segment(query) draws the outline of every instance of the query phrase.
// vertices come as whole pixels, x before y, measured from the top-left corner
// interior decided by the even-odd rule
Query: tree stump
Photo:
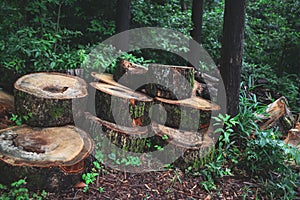
[[[114,148],[112,145],[108,144],[106,140],[102,139],[105,137],[111,143],[121,149],[128,152],[132,152],[141,153],[145,151],[147,137],[148,137],[148,127],[128,127],[117,125],[113,123],[100,119],[94,116],[87,112],[85,114],[85,128],[93,137],[99,139],[97,145],[99,145],[101,149],[105,150],[107,148]]]
[[[182,99],[191,98],[194,85],[194,68],[192,67],[178,66],[174,66],[154,64],[150,64],[148,68],[147,77],[149,84],[146,85],[146,92],[149,96],[154,97],[159,97],[169,99]]]
[[[28,125],[41,127],[60,126],[74,123],[74,117],[77,117],[84,111],[88,93],[87,92],[85,81],[81,78],[69,75],[57,73],[36,73],[23,76],[16,81],[14,86],[15,88],[15,105],[16,113],[21,116],[31,116],[26,122]]]
[[[194,97],[182,100],[174,100],[159,98],[155,98],[155,103],[160,105],[159,109],[153,114],[152,119],[160,124],[164,124],[166,126],[178,129],[195,131],[207,128],[210,124],[211,116],[212,111],[219,110],[219,106],[216,105],[206,100],[199,97]],[[166,116],[162,113],[166,113],[167,117]]]
[[[288,131],[294,127],[296,122],[294,117],[290,111],[287,106],[287,99],[284,97],[280,97],[280,98],[273,102],[274,103],[269,104],[265,112],[267,113],[264,115],[259,115],[257,116],[261,119],[258,123],[258,124],[262,130],[273,127],[278,128],[279,132],[285,135],[289,132]]]
[[[203,133],[197,132],[186,131],[175,129],[158,124],[154,122],[152,124],[152,128],[155,135],[159,136],[160,140],[154,142],[158,144],[163,147],[168,147],[168,151],[161,151],[161,155],[159,156],[164,162],[168,162],[170,160],[175,160],[173,164],[181,169],[185,169],[190,166],[196,169],[203,167],[207,162],[211,161],[214,151],[214,143],[212,139],[205,133],[209,130],[203,130]]]
[[[149,115],[149,111],[153,103],[153,99],[149,97],[144,94],[123,88],[101,83],[96,83],[94,82],[89,84],[96,89],[95,99],[96,113],[97,117],[104,120],[123,126],[131,127],[140,126],[144,126],[149,125],[151,120]]]
[[[85,161],[90,155],[93,149],[93,141],[86,132],[71,125],[67,126],[47,128],[33,128],[25,125],[6,129],[0,131],[0,177],[6,177],[0,180],[2,184],[9,184],[22,178],[26,178],[27,186],[35,190],[38,189],[44,189],[48,191],[52,191],[58,189],[62,189],[70,187],[81,179],[81,173],[85,168]]]
[[[126,86],[132,89],[137,90],[141,89],[144,86],[138,84],[143,83],[147,78],[146,73],[148,70],[146,67],[139,65],[133,63],[123,59],[119,59],[114,72],[113,77],[114,80],[122,85]]]

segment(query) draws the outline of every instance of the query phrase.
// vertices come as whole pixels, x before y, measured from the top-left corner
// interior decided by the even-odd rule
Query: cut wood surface
[[[152,127],[154,134],[161,138],[165,138],[163,142],[155,141],[162,146],[168,146],[168,151],[162,152],[160,158],[164,159],[176,160],[174,164],[179,167],[185,169],[190,166],[197,168],[203,167],[206,163],[210,161],[213,151],[215,143],[209,136],[210,135],[206,133],[208,129],[202,131],[205,133],[186,131],[175,129],[168,127],[152,122]]]
[[[0,180],[8,183],[26,177],[30,187],[37,189],[46,188],[51,190],[66,187],[66,185],[74,184],[77,182],[68,182],[71,180],[79,181],[81,177],[81,173],[85,168],[85,160],[90,156],[93,149],[93,141],[86,132],[73,126],[68,126],[45,128],[33,128],[26,125],[0,130],[0,175],[7,178]]]
[[[95,107],[97,117],[116,124],[129,127],[140,126],[145,126],[150,124],[150,120],[149,111],[153,103],[153,99],[142,93],[137,92],[123,88],[107,84],[94,82],[89,84],[96,89],[95,100]]]
[[[74,120],[73,116],[77,117],[80,113],[84,111],[88,93],[87,94],[86,84],[84,80],[78,77],[57,73],[35,73],[23,76],[16,81],[14,85],[15,89],[15,105],[16,113],[21,116],[32,116],[25,122],[29,125],[34,126],[50,127],[48,126],[60,126],[68,124],[72,124]]]
[[[129,89],[131,88],[125,86],[121,84],[120,84],[113,79],[113,75],[108,73],[103,73],[91,72],[91,76],[94,77],[97,81],[108,84],[122,88]]]
[[[144,83],[147,78],[147,76],[146,74],[148,70],[146,67],[139,65],[136,64],[123,59],[119,59],[116,66],[115,71],[113,75],[113,79],[117,82],[119,83],[135,90],[139,89],[139,88],[144,85],[139,85],[139,83]]]
[[[293,128],[295,124],[295,120],[294,117],[287,106],[287,100],[285,97],[281,97],[275,101],[267,106],[266,111],[266,115],[258,115],[258,117],[262,119],[260,120],[262,121],[258,122],[259,125],[262,130],[269,128],[278,128],[278,131],[285,135],[287,134],[289,130]]]
[[[178,66],[165,65],[155,64],[149,64],[148,68],[147,77],[149,83],[146,87],[146,93],[152,97],[160,97],[168,99],[181,99],[190,98],[192,95],[192,91],[194,87],[194,67]]]
[[[185,130],[191,130],[195,131],[207,128],[209,125],[212,111],[219,110],[219,106],[199,97],[192,97],[187,99],[179,100],[173,100],[161,98],[155,98],[155,102],[160,105],[159,110],[153,114],[152,120],[156,121],[161,124],[174,128],[179,128]],[[164,112],[165,112],[167,116],[165,120]]]

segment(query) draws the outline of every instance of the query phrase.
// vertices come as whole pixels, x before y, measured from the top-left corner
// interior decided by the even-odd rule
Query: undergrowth
[[[257,123],[259,119],[255,113],[263,113],[266,107],[257,101],[256,95],[242,90],[240,97],[240,103],[239,114],[232,118],[227,115],[224,116],[220,115],[214,119],[216,121],[215,125],[219,125],[224,121],[225,129],[216,129],[216,132],[221,132],[219,139],[214,161],[206,164],[204,169],[199,172],[202,176],[204,180],[199,184],[209,192],[217,190],[216,180],[224,176],[239,175],[249,179],[255,187],[245,187],[244,199],[251,195],[259,199],[293,199],[296,194],[295,189],[299,183],[299,176],[292,166],[292,162],[300,163],[300,153],[297,148],[286,144],[280,139],[282,135],[273,128],[261,131]]]

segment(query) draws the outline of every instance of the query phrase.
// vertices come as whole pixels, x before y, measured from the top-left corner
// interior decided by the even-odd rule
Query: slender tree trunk
[[[191,65],[193,66],[197,69],[199,69],[200,57],[200,50],[194,41],[201,44],[202,25],[203,7],[203,0],[193,0],[192,5],[192,16],[193,28],[190,34],[193,39],[193,40],[195,40],[190,42],[190,50],[189,54]]]
[[[245,0],[226,0],[225,3],[224,24],[223,29],[223,38],[222,51],[220,72],[223,80],[226,92],[227,100],[227,113],[234,117],[237,113],[238,115],[239,97],[240,82],[242,63],[242,57],[244,36],[245,20],[245,16],[246,4]]]
[[[129,30],[130,26],[130,17],[131,19],[130,12],[130,0],[118,0],[117,3],[116,29],[116,33],[118,33]],[[119,49],[125,51],[128,49],[128,45],[129,37],[127,34],[123,34],[122,37],[122,38],[117,44]]]
[[[193,39],[199,43],[201,43],[202,27],[203,9],[203,0],[193,0],[192,5],[192,14],[193,30],[191,31],[191,35]]]

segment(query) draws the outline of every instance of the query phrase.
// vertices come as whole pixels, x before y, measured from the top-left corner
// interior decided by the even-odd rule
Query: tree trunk
[[[117,3],[117,7],[116,26],[116,33],[118,33],[129,30],[130,26],[130,17],[131,19],[130,12],[130,0],[118,0]],[[123,33],[122,38],[118,41],[117,46],[117,48],[123,51],[127,51],[128,49],[129,35]]]
[[[48,191],[59,190],[70,187],[81,179],[81,174],[85,168],[85,160],[90,156],[93,149],[93,141],[86,132],[73,126],[69,126],[46,128],[33,128],[26,126],[19,126],[6,129],[0,131],[0,176],[5,178],[1,179],[1,184],[7,184],[20,179],[21,178],[26,178],[27,184],[31,189],[44,189]]]
[[[74,123],[74,117],[77,117],[84,111],[88,93],[87,92],[85,81],[80,78],[63,74],[55,73],[35,73],[26,75],[18,79],[15,83],[15,107],[16,113],[20,116],[25,116],[29,117],[26,122],[28,125],[41,127],[60,126]]]
[[[227,100],[227,113],[232,116],[238,115],[240,81],[242,62],[242,54],[244,37],[245,17],[245,13],[246,5],[245,0],[225,0],[224,26],[223,27],[223,38],[222,51],[220,72],[223,80],[226,92]]]
[[[148,68],[147,76],[149,84],[144,88],[146,88],[146,92],[149,96],[154,97],[160,97],[168,99],[182,99],[191,98],[194,85],[194,67],[175,66],[165,65],[154,64],[150,64]]]
[[[158,109],[154,111],[152,115],[152,119],[160,124],[163,124],[170,127],[182,130],[186,130],[195,131],[202,130],[208,127],[211,119],[211,112],[220,108],[218,106],[198,97],[192,97],[192,98],[181,100],[172,100],[160,98],[155,99],[156,103],[160,105]]]
[[[170,161],[174,161],[174,165],[182,169],[186,169],[187,167],[191,166],[195,169],[201,168],[212,159],[214,144],[213,140],[206,134],[202,135],[196,132],[183,131],[164,126],[156,123],[152,123],[152,128],[155,135],[159,136],[160,140],[155,142],[166,149],[165,151],[161,151],[161,155],[157,156],[162,160],[163,163],[167,163]],[[207,132],[208,130],[204,131]]]
[[[202,0],[193,0],[192,5],[192,18],[193,28],[191,32],[191,35],[194,40],[200,44],[201,44],[202,27],[203,9],[203,5],[204,1]]]
[[[97,117],[110,122],[115,123],[119,125],[130,127],[139,126],[144,126],[149,125],[151,120],[149,115],[149,111],[153,103],[153,99],[149,97],[144,94],[123,88],[101,83],[94,83],[89,84],[96,89],[95,102],[96,109],[96,113]]]

